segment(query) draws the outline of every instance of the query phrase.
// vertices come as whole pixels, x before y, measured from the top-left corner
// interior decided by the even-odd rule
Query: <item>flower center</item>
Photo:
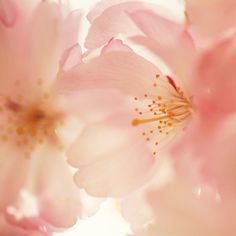
[[[37,102],[29,102],[17,100],[13,98],[5,97],[1,100],[2,105],[1,108],[1,113],[3,114],[1,122],[5,124],[1,128],[0,133],[0,137],[3,142],[10,142],[14,144],[18,148],[22,148],[25,152],[25,157],[29,158],[35,149],[38,144],[42,144],[46,141],[58,141],[56,135],[55,131],[57,126],[62,124],[64,116],[61,111],[53,110],[50,101],[47,101],[49,97],[45,97]]]
[[[144,94],[143,98],[134,97],[135,101],[139,101],[140,108],[134,108],[139,117],[132,120],[132,124],[134,127],[142,125],[146,125],[142,133],[145,137],[148,142],[152,141],[155,148],[157,145],[168,137],[170,137],[177,133],[178,129],[184,129],[187,121],[191,118],[192,110],[192,106],[191,102],[181,89],[180,87],[177,87],[173,79],[169,76],[162,76],[157,73],[153,86],[154,91],[153,94]],[[157,153],[154,147],[154,150],[153,155],[155,156]]]

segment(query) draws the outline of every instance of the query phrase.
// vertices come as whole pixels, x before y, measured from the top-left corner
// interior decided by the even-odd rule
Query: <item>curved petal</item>
[[[1,89],[1,94],[7,91],[9,91],[9,87],[12,87],[15,82],[23,78],[29,82],[29,74],[28,76],[29,68],[28,63],[29,59],[28,55],[25,50],[27,46],[26,46],[28,42],[25,38],[26,32],[26,25],[25,18],[21,17],[22,13],[14,1],[2,1],[1,4],[1,11],[5,12],[9,12],[14,15],[14,24],[7,26],[0,23],[0,60],[1,82],[2,80]],[[15,35],[18,35],[17,41]],[[15,89],[18,90],[17,86]],[[4,20],[7,21],[7,19]]]
[[[7,236],[39,236],[48,236],[52,234],[43,233],[35,231],[25,231],[19,228],[14,226],[7,223],[3,216],[0,216],[0,235]]]
[[[0,100],[1,106],[1,137],[0,141],[1,157],[0,190],[1,194],[0,203],[0,208],[10,222],[27,229],[32,230],[51,230],[57,228],[71,227],[76,221],[80,210],[79,197],[79,192],[73,181],[73,176],[63,154],[62,150],[56,150],[39,144],[40,148],[30,158],[27,154],[33,147],[26,144],[30,141],[24,138],[19,141],[15,140],[15,135],[21,135],[17,132],[18,118],[21,120],[21,114],[17,113],[23,106],[30,107],[35,102],[42,102],[37,100],[39,95],[48,87],[47,85],[55,79],[59,66],[59,59],[63,50],[76,40],[77,30],[75,30],[77,23],[77,14],[72,13],[68,16],[68,10],[60,1],[57,3],[49,1],[36,1],[32,4],[26,1],[22,1],[22,6],[19,1],[10,0],[9,2],[3,1],[0,4],[0,50],[1,96]],[[63,192],[60,185],[58,185],[58,178],[61,183],[65,185],[68,191]],[[66,32],[70,33],[70,37],[62,35]],[[29,136],[35,142],[32,131]],[[16,8],[17,14],[13,14]],[[9,188],[6,192],[6,184]],[[12,116],[8,113],[13,111]],[[4,17],[5,24],[2,23]]]
[[[223,32],[235,27],[236,15],[236,5],[234,0],[226,0],[228,1],[220,0],[186,0],[186,8],[187,13],[190,23],[190,27],[198,32],[199,32],[205,36],[209,36],[213,37]]]
[[[70,69],[74,66],[82,62],[81,53],[81,49],[79,45],[77,44],[76,44],[72,46],[65,51],[60,61],[60,67],[61,69],[66,71]]]
[[[6,157],[4,161],[2,160],[0,182],[1,188],[1,209],[6,212],[7,218],[13,223],[26,229],[37,230],[46,229],[50,232],[52,229],[69,227],[76,223],[77,218],[80,212],[80,197],[78,188],[73,184],[73,176],[66,162],[65,157],[57,150],[52,149],[48,147],[41,148],[32,155],[30,159],[23,158],[24,156],[9,151],[14,149],[11,146],[11,150],[6,150]],[[6,183],[9,185],[8,192],[4,191]],[[62,192],[62,186],[67,190]],[[3,149],[1,147],[1,153],[4,154]],[[13,173],[18,173],[16,178]]]
[[[87,17],[91,24],[92,22],[93,24],[93,21],[101,15],[102,15],[105,10],[112,6],[117,5],[121,3],[126,2],[126,0],[105,0],[98,2],[88,14]],[[130,0],[129,2],[131,2]]]
[[[202,116],[195,120],[181,140],[178,142],[173,150],[173,154],[175,158],[175,163],[179,173],[185,176],[192,175],[194,169],[196,169],[198,174],[201,178],[203,182],[216,188],[219,192],[222,198],[235,198],[236,191],[234,187],[236,178],[234,169],[235,161],[234,155],[236,151],[234,141],[236,136],[235,127],[235,122],[236,118],[235,113],[231,116],[226,115],[223,119],[212,119],[212,117]],[[189,165],[193,166],[190,170],[188,167]]]
[[[145,181],[155,161],[150,151],[142,138],[139,138],[140,134],[138,130],[134,128],[130,125],[130,120],[132,119],[129,114],[123,112],[119,112],[112,115],[103,121],[91,124],[86,128],[84,130],[78,140],[72,147],[68,154],[70,163],[79,169],[75,177],[76,182],[79,187],[83,188],[90,194],[101,197],[108,196],[121,196],[133,190]]]
[[[0,22],[6,27],[12,27],[14,25],[17,18],[17,8],[14,3],[13,1],[9,0],[8,1],[4,0],[0,2]]]
[[[145,10],[141,10],[128,14],[131,18],[139,28],[147,37],[133,37],[133,41],[140,44],[144,45],[148,47],[155,53],[165,61],[169,67],[173,70],[174,74],[177,74],[181,80],[185,82],[187,87],[191,82],[191,71],[192,65],[196,56],[196,53],[192,38],[189,33],[185,30],[184,26],[173,21],[171,21],[158,15],[151,11]]]
[[[30,21],[28,34],[30,46],[30,56],[33,63],[31,66],[35,77],[40,78],[46,82],[44,83],[49,83],[55,79],[56,73],[59,68],[59,61],[62,55],[65,50],[70,48],[77,43],[77,38],[79,21],[81,13],[76,11],[71,13],[67,13],[66,7],[64,8],[61,4],[43,1],[38,6],[32,16],[32,20]],[[38,37],[39,34],[42,37]]]
[[[40,153],[41,163],[38,167],[37,177],[36,175],[37,185],[35,190],[35,194],[39,199],[39,210],[41,217],[45,219],[48,223],[58,228],[66,228],[70,227],[76,223],[81,208],[80,203],[80,196],[79,191],[73,182],[72,174],[69,168],[66,163],[65,157],[60,153],[58,153],[58,150],[51,150],[47,148],[44,152]],[[63,192],[62,187],[64,190]]]
[[[120,107],[125,105],[128,99],[120,92],[116,90],[100,89],[90,89],[88,90],[82,90],[77,93],[70,94],[67,98],[69,102],[70,112],[80,118],[81,123],[85,123],[85,125],[92,122],[96,122],[100,121],[104,119],[108,116],[112,114],[117,107]]]
[[[141,33],[135,25],[129,18],[124,11],[128,10],[134,10],[141,7],[143,5],[140,3],[134,2],[132,3],[128,3],[120,4],[112,6],[104,11],[102,15],[96,18],[93,22],[90,28],[86,39],[85,46],[90,50],[92,50],[103,45],[112,38],[118,35],[118,34],[133,35],[137,33]]]
[[[113,39],[110,39],[108,43],[102,48],[101,54],[113,51],[123,51],[132,52],[132,49],[126,45],[124,44],[123,43],[121,40],[112,38]]]
[[[142,33],[134,23],[128,16],[127,13],[131,13],[141,9],[150,9],[154,10],[159,13],[168,16],[170,11],[164,7],[160,5],[135,1],[125,2],[122,0],[113,2],[109,1],[101,2],[92,10],[88,16],[92,24],[90,28],[86,39],[85,46],[90,50],[92,50],[103,45],[112,38],[118,36],[122,35],[127,37],[137,35],[142,35]]]
[[[217,200],[217,193],[213,190],[203,186],[200,186],[177,177],[177,179],[171,182],[157,191],[153,191],[149,196],[150,203],[155,213],[155,220],[146,231],[136,234],[136,236],[142,236],[169,235],[173,236],[192,235],[199,235],[204,236],[213,235],[220,236],[226,234],[232,236],[235,234],[235,224],[234,226],[235,211],[234,207],[230,206],[227,201],[221,200],[223,201]]]
[[[0,66],[2,82],[1,89],[1,93],[5,93],[10,90],[18,95],[24,96],[28,94],[30,98],[41,93],[42,88],[48,89],[48,87],[55,78],[59,67],[59,60],[62,55],[62,52],[75,44],[77,39],[77,31],[80,14],[79,12],[68,13],[60,4],[58,4],[46,1],[37,2],[34,7],[28,7],[24,8],[14,1],[10,1],[7,5],[1,3],[2,11],[7,12],[16,12],[14,24],[8,27],[0,23]],[[25,6],[25,0],[21,3]]]
[[[167,182],[171,177],[172,171],[169,159],[166,158],[168,154],[166,151],[160,154],[162,158],[157,162],[152,171],[150,177],[143,186],[130,194],[121,200],[122,215],[129,224],[132,230],[135,232],[142,229],[146,225],[150,224],[154,218],[154,213],[152,209],[149,204],[148,197],[149,192],[154,190],[153,189],[157,190]]]
[[[1,162],[0,183],[1,186],[0,191],[1,196],[0,201],[0,207],[2,212],[9,205],[16,200],[17,195],[24,183],[25,178],[27,170],[29,163],[23,156],[17,154],[17,149],[10,146],[3,142],[1,144],[1,157],[2,155]],[[10,186],[12,187],[6,192],[5,190],[6,183]],[[18,174],[17,178],[13,178],[13,173],[18,173]]]
[[[193,88],[194,98],[197,105],[199,111],[206,114],[206,113],[219,116],[224,116],[226,113],[235,112],[236,106],[236,97],[234,89],[236,85],[235,74],[234,65],[235,67],[236,53],[236,34],[232,35],[234,36],[224,39],[215,45],[202,56],[199,62],[194,80]]]
[[[96,58],[92,59],[86,63],[78,65],[71,70],[66,73],[62,74],[62,77],[59,82],[60,82],[59,89],[64,93],[72,93],[77,91],[80,89],[89,89],[98,88],[115,89],[119,90],[123,93],[127,93],[132,96],[142,95],[151,90],[153,80],[157,74],[161,74],[158,70],[156,66],[139,56],[132,52],[123,52],[115,51],[113,52],[105,53]]]

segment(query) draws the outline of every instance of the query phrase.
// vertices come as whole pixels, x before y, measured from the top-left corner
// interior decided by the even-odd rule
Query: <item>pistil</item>
[[[157,74],[155,80],[153,84],[154,92],[151,94],[146,93],[143,98],[134,97],[134,101],[139,102],[140,108],[136,107],[135,110],[138,115],[143,117],[133,119],[131,123],[134,128],[143,124],[144,130],[142,134],[148,142],[153,141],[154,147],[158,145],[162,141],[171,135],[175,135],[180,128],[184,129],[186,123],[191,116],[192,112],[192,106],[191,102],[182,90],[176,84],[173,79],[169,76],[164,76]],[[157,154],[156,150],[154,150],[153,155]],[[149,127],[149,130],[146,128]]]

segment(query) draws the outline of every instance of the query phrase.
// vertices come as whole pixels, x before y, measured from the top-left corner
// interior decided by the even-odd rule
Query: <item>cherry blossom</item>
[[[78,186],[85,189],[89,193],[100,197],[107,196],[123,196],[138,188],[150,178],[160,155],[160,151],[166,142],[171,142],[176,135],[181,134],[191,119],[193,111],[193,105],[189,91],[190,80],[187,81],[196,54],[193,42],[189,33],[185,30],[185,26],[158,15],[150,10],[152,5],[148,5],[148,9],[144,8],[142,3],[133,2],[119,4],[107,9],[93,20],[86,43],[90,53],[96,47],[102,46],[95,54],[89,53],[90,55],[84,63],[73,68],[63,78],[61,86],[72,97],[79,89],[85,93],[87,89],[86,103],[88,100],[90,105],[85,108],[85,102],[80,101],[79,110],[84,109],[84,119],[91,120],[83,130],[77,141],[68,152],[70,164],[79,169],[74,178]],[[164,58],[174,70],[174,73],[166,73],[161,71],[157,65],[134,52],[132,48],[115,38],[117,32],[123,33],[134,41],[146,40],[150,48],[155,44],[156,53]],[[135,18],[141,15],[145,18],[146,24],[142,27]],[[117,21],[112,29],[112,20]],[[108,15],[115,17],[107,21]],[[92,38],[94,43],[89,43]],[[113,37],[105,33],[111,33]],[[92,35],[98,35],[94,39]],[[183,55],[177,54],[182,51]],[[173,50],[177,51],[173,54]],[[176,73],[176,77],[172,76]]]
[[[80,15],[79,11],[70,12],[68,5],[60,2],[3,0],[0,4],[0,72],[1,79],[0,94],[0,110],[1,114],[0,123],[0,148],[1,156],[0,161],[1,165],[0,178],[0,210],[8,221],[30,231],[39,231],[48,234],[52,231],[69,227],[75,223],[80,213],[80,202],[79,191],[73,181],[73,176],[66,160],[65,150],[70,144],[72,139],[78,135],[80,123],[76,113],[71,110],[66,97],[58,91],[58,83],[61,71],[65,71],[80,61],[80,51],[77,41],[78,26]],[[78,56],[72,56],[74,51]]]
[[[92,25],[87,38],[86,45],[89,50],[101,46],[99,56],[93,55],[83,65],[75,67],[65,76],[62,82],[62,88],[72,94],[79,89],[91,91],[87,99],[94,102],[87,116],[97,117],[96,122],[92,119],[68,153],[70,163],[78,169],[74,179],[78,186],[84,188],[90,193],[97,196],[125,196],[131,194],[146,183],[152,180],[153,175],[158,168],[161,159],[168,155],[174,163],[174,167],[178,170],[179,174],[191,179],[193,187],[195,178],[199,179],[200,183],[207,185],[222,197],[222,191],[233,192],[234,175],[232,169],[234,148],[232,144],[233,136],[228,125],[228,120],[235,111],[234,75],[235,49],[235,35],[228,36],[212,43],[212,47],[204,52],[196,50],[191,34],[185,25],[158,14],[154,7],[152,10],[149,4],[146,8],[141,3],[133,2],[113,5],[104,10],[99,7],[94,17],[90,17]],[[155,56],[156,60],[150,59],[144,53],[137,53],[134,44],[141,46],[150,51]],[[160,61],[167,67],[167,71],[160,65]],[[122,35],[123,43],[118,35]],[[144,188],[145,192],[151,188]],[[191,174],[194,170],[196,176]],[[218,161],[224,159],[223,163]]]

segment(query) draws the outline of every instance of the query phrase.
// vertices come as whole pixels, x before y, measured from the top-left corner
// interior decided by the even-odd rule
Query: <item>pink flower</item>
[[[220,0],[186,0],[186,8],[187,16],[190,28],[199,33],[205,36],[218,36],[222,33],[228,31],[233,28],[235,28],[236,14],[236,5],[234,0],[226,0],[228,1]]]
[[[69,12],[67,6],[57,2],[43,1],[23,1],[19,2],[14,0],[3,0],[0,4],[0,72],[1,77],[0,98],[1,125],[0,134],[1,165],[0,178],[0,211],[4,213],[9,222],[16,224],[26,229],[39,230],[46,232],[60,228],[70,227],[75,223],[80,212],[80,204],[79,191],[73,181],[73,177],[66,161],[65,151],[70,144],[73,137],[77,137],[79,130],[79,120],[76,113],[71,110],[66,97],[63,93],[59,93],[58,88],[61,73],[80,61],[80,49],[76,43],[80,12]]]
[[[40,232],[34,231],[26,231],[24,230],[7,223],[4,218],[4,217],[1,216],[0,219],[0,235],[7,236],[39,236],[45,236],[50,234],[45,234]]]
[[[69,161],[78,171],[75,176],[75,180],[79,187],[84,188],[91,194],[98,196],[123,196],[141,186],[150,176],[156,162],[158,163],[159,150],[163,144],[184,129],[191,118],[193,108],[192,107],[191,94],[187,94],[187,82],[195,54],[195,50],[190,36],[183,26],[154,14],[149,10],[138,11],[143,8],[143,4],[134,2],[121,4],[107,9],[93,21],[86,43],[87,47],[91,50],[102,45],[109,37],[109,43],[102,47],[99,57],[91,55],[92,58],[85,63],[73,68],[63,79],[61,86],[63,90],[67,90],[71,96],[79,90],[87,90],[88,94],[77,108],[81,111],[82,106],[85,112],[81,115],[85,118],[91,120],[71,149],[68,153]],[[137,54],[120,40],[116,39],[114,32],[119,32],[125,24],[125,33],[131,33],[127,36],[139,33],[146,34],[149,38],[142,36],[133,39],[136,40],[145,40],[150,47],[155,46],[154,52],[166,59],[177,76],[173,78],[173,73],[164,73],[154,64]],[[138,16],[145,18],[146,24],[138,23]],[[177,83],[177,78],[183,78],[182,82]],[[112,20],[117,20],[114,26],[112,29]],[[114,38],[110,38],[110,29]],[[98,35],[98,29],[103,32]],[[97,35],[93,40],[91,35]],[[85,109],[83,104],[89,104]],[[184,84],[180,89],[179,84]],[[182,52],[184,56],[177,53]],[[154,5],[149,5],[149,9]],[[126,25],[128,20],[130,24]],[[174,49],[176,53],[172,54]]]
[[[155,216],[154,221],[148,225],[145,229],[133,235],[136,236],[154,236],[158,235],[163,236],[199,235],[204,236],[212,235],[216,236],[227,235],[234,236],[236,231],[235,222],[235,201],[229,201],[225,199],[221,199],[217,192],[212,189],[197,182],[194,183],[185,179],[175,176],[174,179],[159,189],[155,190],[148,194],[149,203]]]
[[[138,3],[125,3],[109,7],[97,15],[92,21],[92,25],[87,38],[86,46],[91,50],[98,46],[103,46],[107,39],[111,39],[102,49],[101,55],[89,60],[84,64],[74,68],[64,78],[65,84],[61,87],[71,93],[80,89],[88,89],[90,93],[89,99],[93,101],[93,108],[91,112],[91,117],[97,115],[97,122],[92,121],[84,130],[80,138],[74,145],[68,154],[70,158],[70,163],[79,169],[75,177],[78,186],[86,189],[89,193],[99,196],[123,196],[135,190],[149,180],[158,165],[158,157],[162,158],[167,153],[176,161],[176,165],[183,175],[194,180],[200,176],[204,184],[210,184],[203,179],[202,167],[212,166],[213,158],[217,154],[221,160],[223,153],[227,153],[223,165],[217,161],[217,168],[228,167],[232,166],[233,152],[232,136],[224,133],[224,136],[217,135],[217,142],[214,136],[217,132],[219,122],[225,121],[235,110],[234,74],[235,50],[235,36],[228,37],[217,43],[202,56],[196,51],[191,36],[184,26],[162,17],[148,7],[144,7]],[[153,63],[145,57],[144,53],[140,56],[117,38],[120,33],[130,41],[144,47],[157,56]],[[224,170],[214,169],[210,171],[206,167],[206,174],[212,173],[212,179],[216,177],[215,173],[225,173]],[[161,59],[168,68],[166,73],[156,67]],[[225,139],[223,147],[220,145],[222,140],[218,137]],[[229,153],[223,148],[230,146]],[[198,174],[192,176],[193,169]],[[231,168],[230,176],[234,176]],[[91,36],[97,34],[97,39]]]
[[[235,48],[236,42],[236,36],[235,34],[218,42],[210,49],[204,53],[200,59],[196,70],[194,87],[195,101],[198,111],[189,129],[173,150],[176,157],[176,164],[181,173],[186,173],[186,165],[195,165],[199,174],[204,182],[214,186],[222,197],[226,198],[235,196],[235,173],[234,169],[235,155],[236,150],[234,142],[235,136],[235,123],[236,99],[234,90],[235,86],[235,75],[234,62],[236,58],[236,52]]]

